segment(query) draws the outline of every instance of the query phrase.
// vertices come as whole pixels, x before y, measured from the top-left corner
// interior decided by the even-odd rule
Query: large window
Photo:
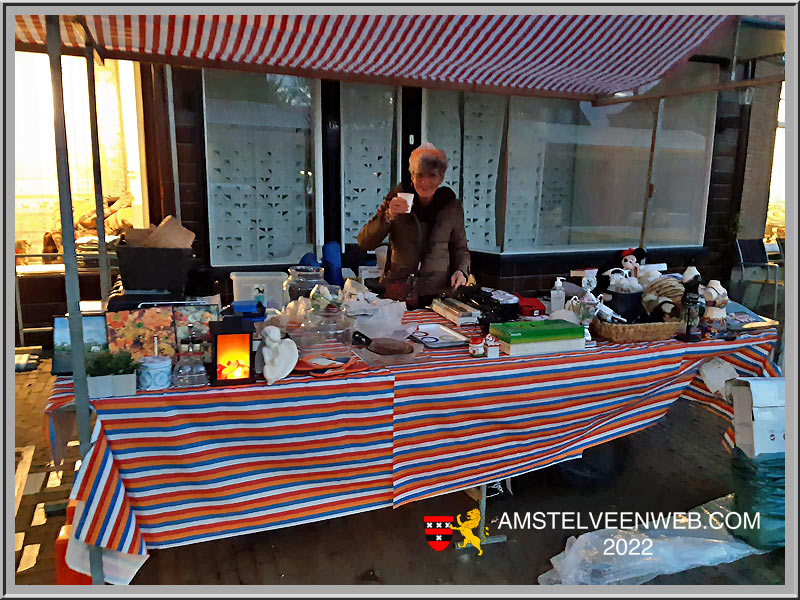
[[[470,250],[511,253],[534,252],[636,246],[639,242],[643,219],[650,146],[654,125],[658,125],[651,182],[654,190],[647,212],[644,242],[649,246],[702,245],[716,112],[716,93],[665,98],[658,121],[655,117],[659,101],[627,103],[595,108],[590,102],[428,90],[424,93],[426,130],[422,136],[444,150],[451,159],[446,181],[463,200]],[[689,62],[649,91],[672,89],[677,85],[694,86],[716,82],[717,66]]]
[[[15,52],[15,120],[15,237],[18,254],[58,253],[62,252],[60,215],[53,124],[53,107],[49,60],[47,54]],[[124,226],[142,227],[148,221],[143,181],[144,171],[139,149],[141,109],[134,62],[106,60],[103,65],[95,64],[95,77],[102,189],[108,217],[104,231],[109,238],[121,232]],[[86,60],[80,57],[62,56],[62,75],[71,191],[78,250],[85,248],[96,250],[96,233],[94,183],[90,134],[88,86]],[[41,263],[41,258],[19,258],[18,263]],[[45,262],[62,262],[59,258],[50,257]]]
[[[399,111],[398,88],[387,86],[342,82],[340,86],[342,194],[341,203],[342,225],[342,244],[355,243],[357,235],[362,227],[375,213],[384,196],[397,181],[396,164],[397,115]]]
[[[203,71],[206,131],[209,217],[210,256],[212,266],[228,266],[291,263],[296,262],[306,253],[315,249],[316,230],[323,225],[316,222],[315,165],[315,125],[312,92],[314,85],[310,79],[279,75],[265,75],[222,70],[207,69]]]
[[[659,100],[595,107],[589,102],[427,89],[422,91],[422,139],[444,150],[450,162],[443,184],[452,188],[463,203],[469,249],[495,253],[551,252],[636,246],[639,242],[644,220],[646,246],[702,245],[716,112],[716,93],[671,97]],[[204,76],[211,265],[225,266],[296,263],[305,253],[318,249],[326,213],[342,217],[338,239],[344,245],[355,243],[358,232],[373,215],[391,186],[403,178],[407,168],[400,158],[404,139],[402,89],[384,85],[340,82],[338,103],[326,98],[325,106],[339,104],[339,114],[325,114],[325,122],[339,121],[339,146],[326,146],[326,152],[339,152],[341,183],[338,196],[321,197],[321,107],[314,81],[303,78],[205,69]],[[688,62],[646,92],[717,82],[718,66]],[[650,148],[655,126],[656,142],[650,181],[654,191],[645,214]]]

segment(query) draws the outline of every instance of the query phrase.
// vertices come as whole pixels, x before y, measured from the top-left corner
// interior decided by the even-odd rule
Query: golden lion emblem
[[[474,534],[472,530],[479,526],[481,518],[480,510],[476,508],[471,510],[467,513],[467,520],[462,522],[460,513],[456,518],[458,526],[450,524],[451,529],[459,531],[462,535],[464,539],[456,545],[459,548],[465,548],[469,543],[478,550],[478,556],[482,556],[481,542],[480,538]],[[486,528],[485,536],[488,533],[488,528]]]

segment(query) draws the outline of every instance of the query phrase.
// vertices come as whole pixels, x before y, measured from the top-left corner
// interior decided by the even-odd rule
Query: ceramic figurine
[[[699,287],[701,280],[701,276],[698,270],[693,266],[687,267],[682,276],[682,280],[685,287],[687,287],[687,284],[695,285],[695,284]]]
[[[728,302],[727,292],[721,284],[719,280],[711,280],[704,289],[703,293],[706,303],[705,311],[699,325],[703,336],[708,338],[726,332],[728,323],[726,306]]]
[[[703,293],[707,307],[723,307],[727,305],[728,301],[727,291],[721,284],[719,280],[711,280],[705,287]]]
[[[294,369],[299,357],[297,346],[294,341],[288,338],[281,340],[281,332],[276,326],[265,326],[262,332],[262,344],[260,348],[263,359],[263,375],[269,385],[285,377]]]
[[[492,359],[499,358],[500,352],[500,342],[492,334],[485,336],[486,357]]]
[[[622,293],[632,293],[643,292],[642,287],[638,280],[632,276],[631,270],[620,268],[615,268],[603,273],[609,276],[609,280],[608,291]]]
[[[659,297],[650,313],[651,321],[654,322],[675,321],[679,318],[678,311],[676,308],[675,304],[670,298],[664,297]]]

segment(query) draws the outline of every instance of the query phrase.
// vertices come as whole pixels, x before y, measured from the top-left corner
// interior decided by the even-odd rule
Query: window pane
[[[427,140],[435,146],[445,152],[448,160],[448,166],[443,185],[449,187],[460,197],[460,185],[462,161],[461,156],[461,129],[460,106],[461,92],[429,90],[427,94]]]
[[[281,75],[267,75],[206,69],[204,75],[211,264],[215,266],[251,265],[277,263],[296,263],[305,253],[314,250],[314,193],[313,166],[314,148],[311,91],[311,80]]]
[[[61,253],[61,227],[53,123],[53,101],[48,58],[46,54],[15,52],[15,237],[21,253]],[[139,140],[133,63],[108,59],[104,65],[95,65],[95,80],[102,190],[109,214],[114,213],[105,223],[106,236],[119,235],[125,226],[142,227],[144,218],[142,202],[142,176],[138,152]],[[70,182],[77,240],[96,236],[94,181],[89,116],[88,83],[86,61],[83,57],[62,56],[62,74]],[[87,251],[96,251],[96,242],[88,241]],[[42,262],[38,257],[19,261]],[[48,257],[44,261],[62,261]],[[78,242],[79,253],[83,242]]]
[[[529,251],[541,246],[561,246],[569,243],[569,220],[574,174],[576,147],[573,137],[578,116],[578,105],[575,101],[512,97],[509,116],[507,201],[505,210],[504,251]]]
[[[512,97],[509,114],[507,204],[505,214],[505,251],[518,251],[613,247],[638,243],[642,202],[645,189],[649,147],[652,128],[652,114],[644,104],[617,105],[606,107],[594,107],[588,102],[516,97]]]
[[[645,239],[647,246],[679,245],[700,245],[703,240],[715,125],[717,93],[703,94],[664,98],[661,128],[657,138],[652,178],[654,194],[649,203]],[[717,69],[703,64],[687,63],[687,75],[695,85],[714,84],[717,78]]]
[[[342,185],[342,204],[343,244],[355,243],[358,232],[373,215],[392,185],[396,183],[393,179],[393,142],[396,100],[394,87],[355,83],[341,82],[340,91]]]
[[[502,174],[500,170],[500,155],[503,138],[505,111],[507,100],[506,96],[472,93],[464,93],[463,189],[463,204],[468,245],[471,250],[486,251],[499,251],[497,236],[497,183]]]

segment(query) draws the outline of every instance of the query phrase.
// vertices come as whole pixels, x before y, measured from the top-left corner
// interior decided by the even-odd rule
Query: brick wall
[[[751,124],[749,131],[744,187],[742,197],[739,239],[757,239],[763,236],[765,229],[770,188],[778,105],[781,85],[774,85],[755,88],[752,105]],[[783,68],[760,60],[756,67],[756,77],[762,77],[782,72]]]

